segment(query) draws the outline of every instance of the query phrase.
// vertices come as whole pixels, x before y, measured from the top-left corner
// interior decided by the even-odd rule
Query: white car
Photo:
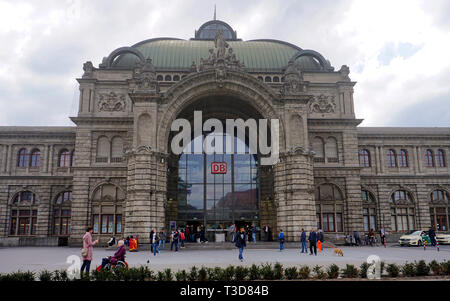
[[[400,246],[406,246],[404,245],[411,246],[422,246],[424,241],[426,241],[428,245],[429,242],[428,231],[424,230],[413,230],[408,232],[401,236],[398,242],[399,242]],[[423,232],[426,235],[422,235]]]
[[[440,233],[436,234],[436,241],[440,244],[450,244],[450,233],[446,232],[448,233]]]

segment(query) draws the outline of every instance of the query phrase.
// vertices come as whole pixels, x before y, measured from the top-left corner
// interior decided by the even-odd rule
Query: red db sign
[[[215,162],[211,163],[211,173],[214,174],[226,174],[227,170],[227,163],[225,162]]]

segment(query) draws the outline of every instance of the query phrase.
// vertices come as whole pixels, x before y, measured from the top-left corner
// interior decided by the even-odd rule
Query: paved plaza
[[[279,262],[284,266],[305,265],[312,267],[317,264],[325,266],[335,263],[341,267],[348,263],[359,266],[362,262],[366,261],[369,255],[378,255],[382,261],[389,263],[402,263],[423,259],[428,262],[434,259],[438,261],[450,260],[450,245],[441,246],[439,253],[435,248],[428,248],[425,252],[423,248],[413,247],[401,247],[393,245],[386,248],[382,247],[343,247],[344,257],[339,257],[333,254],[333,250],[327,248],[316,256],[301,254],[299,249],[288,248],[281,252],[276,249],[245,249],[244,254],[244,260],[242,264],[238,259],[238,249],[226,249],[222,250],[212,249],[197,250],[193,249],[182,249],[178,252],[171,252],[167,249],[155,256],[148,251],[133,252],[127,252],[127,262],[132,266],[147,265],[148,259],[150,268],[155,271],[169,268],[173,270],[188,269],[194,265],[198,267],[202,266],[209,267],[235,265],[242,265],[249,266],[254,263],[259,264],[268,262],[272,263]],[[70,265],[66,261],[68,256],[73,255],[80,256],[80,248],[58,247],[21,247],[17,248],[0,248],[0,273],[5,273],[20,270],[24,271],[29,270],[33,271],[65,269]],[[94,268],[101,263],[101,259],[114,253],[114,249],[95,248],[92,266]]]

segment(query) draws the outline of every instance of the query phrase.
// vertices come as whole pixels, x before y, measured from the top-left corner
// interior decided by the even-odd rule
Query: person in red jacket
[[[183,229],[181,229],[180,236],[181,248],[184,248],[185,234]]]

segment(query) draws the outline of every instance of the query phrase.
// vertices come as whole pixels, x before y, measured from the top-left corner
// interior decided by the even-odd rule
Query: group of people
[[[151,251],[155,257],[160,251],[164,251],[167,238],[164,227],[158,233],[155,227],[150,233],[150,237]],[[180,243],[180,248],[184,248],[184,244],[187,236],[184,229],[179,230],[177,229],[172,229],[169,236],[170,246],[170,250],[173,251],[178,252],[179,248]]]
[[[323,243],[324,239],[324,234],[322,230],[320,228],[315,231],[311,228],[307,239],[306,237],[306,233],[304,229],[302,227],[302,231],[300,235],[301,247],[301,253],[308,253],[308,250],[306,241],[308,240],[309,243],[310,255],[314,255],[317,256],[317,245]]]
[[[252,242],[256,243],[258,230],[256,226],[254,224],[250,227],[247,223],[244,227],[240,228],[235,225],[237,224],[232,224],[229,229],[230,235],[230,242],[235,242],[235,239],[238,234],[240,235],[241,231],[239,230],[243,229],[244,230],[245,238],[249,241],[247,242]]]
[[[345,241],[346,245],[355,246],[359,246],[363,244],[361,240],[361,238],[358,231],[354,231],[353,236],[349,235],[344,236]],[[364,235],[364,245],[368,245],[372,246],[377,244],[376,233],[375,235],[375,230],[371,228],[368,233]],[[379,232],[380,240],[381,244],[385,246],[386,240],[386,232],[384,228],[382,228]]]
[[[189,242],[193,242],[204,243],[208,242],[207,238],[206,237],[206,232],[204,226],[198,226],[194,227],[194,225],[186,225],[184,231],[184,232],[186,236],[186,241]]]
[[[98,240],[93,241],[92,238],[93,229],[90,225],[86,228],[86,232],[83,238],[83,247],[82,252],[83,262],[80,272],[82,276],[85,270],[89,274],[91,262],[93,257],[93,246],[98,244]],[[126,248],[125,247],[125,241],[122,239],[117,242],[118,247],[116,251],[113,256],[110,256],[102,259],[101,267],[104,268],[106,264],[110,263],[113,265],[117,264],[117,262],[121,261],[125,261]]]

